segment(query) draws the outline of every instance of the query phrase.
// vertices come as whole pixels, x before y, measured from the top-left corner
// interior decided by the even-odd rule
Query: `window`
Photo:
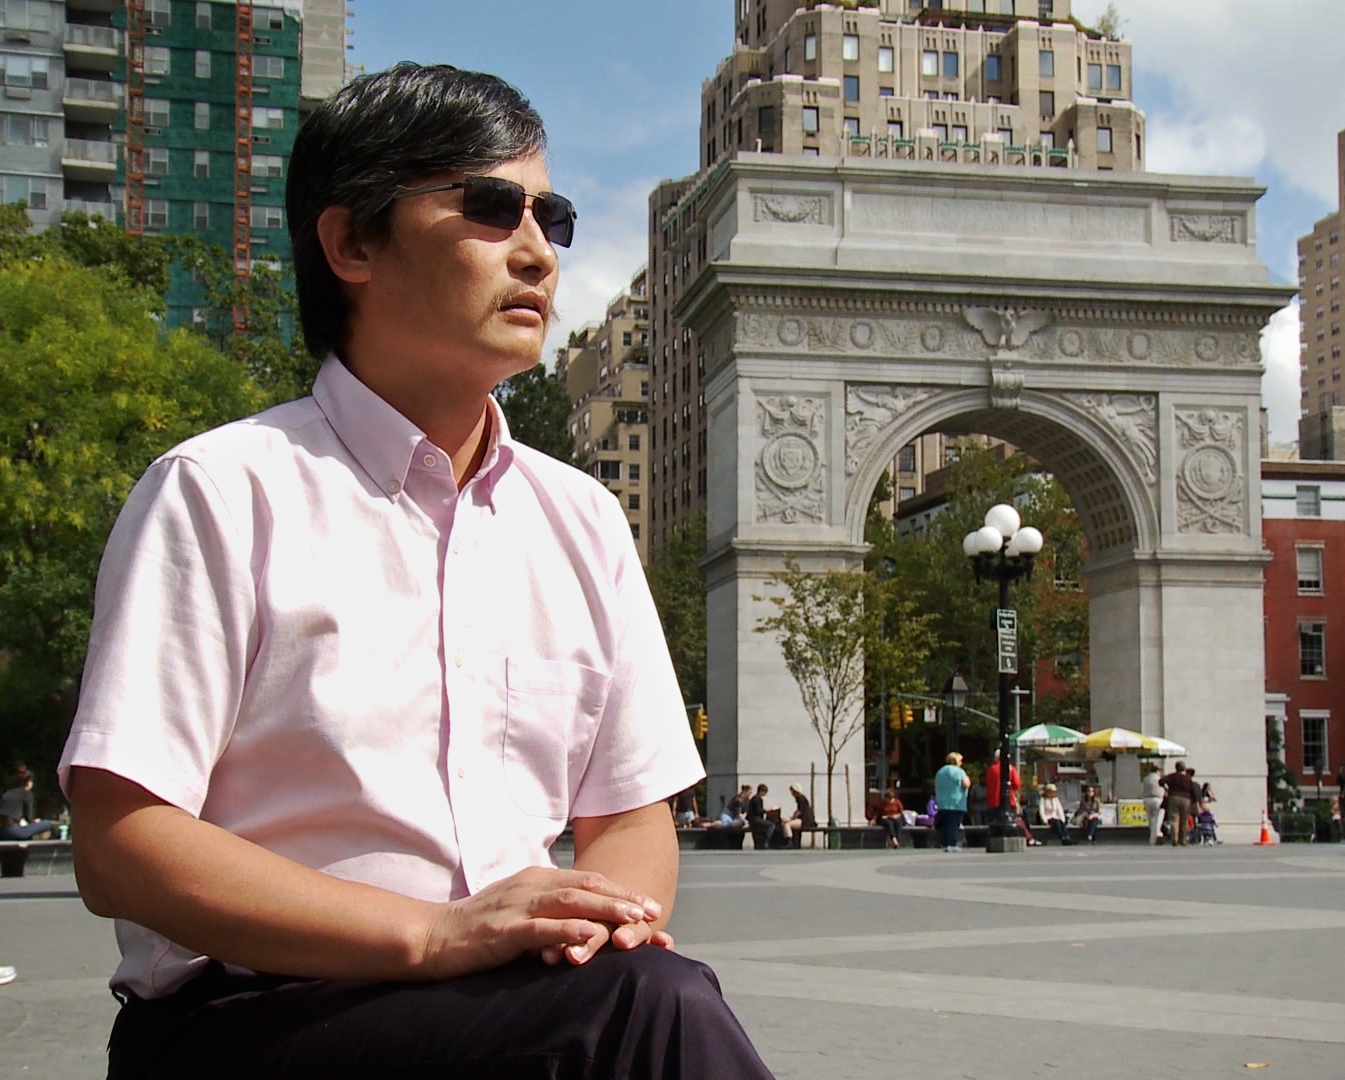
[[[848,75],[844,75],[843,82],[844,100],[848,102],[858,102],[860,99],[860,80],[858,76]]]
[[[195,50],[194,72],[196,78],[207,79],[211,77],[211,54],[209,50]]]
[[[253,155],[251,175],[260,178],[280,178],[283,174],[283,158],[278,155],[258,155]]]
[[[1303,622],[1299,627],[1300,675],[1305,678],[1325,678],[1325,650],[1324,646],[1325,624],[1321,622]]]
[[[637,463],[632,463],[627,466],[628,480],[633,483],[641,480],[641,466]]]
[[[1001,128],[996,131],[1003,139],[1007,145],[1013,145],[1013,132],[1012,128]]]
[[[773,137],[775,127],[773,106],[763,106],[758,109],[757,125],[759,135],[764,138],[768,136]]]
[[[212,27],[212,4],[206,0],[206,2],[197,2],[195,5],[195,28],[198,30],[210,30]]]
[[[1103,86],[1103,66],[1099,63],[1089,63],[1087,66],[1087,88],[1091,91],[1101,91]]]
[[[1106,70],[1106,91],[1118,93],[1122,91],[1122,70],[1120,65],[1107,65]]]
[[[891,97],[895,96],[894,88],[889,86],[884,86],[879,88],[878,92],[880,97]]]
[[[598,462],[598,471],[597,478],[604,481],[619,481],[621,478],[621,461],[604,460]]]
[[[210,203],[202,201],[193,203],[193,229],[198,232],[207,231],[210,227]]]
[[[36,89],[45,89],[48,85],[49,62],[47,58],[0,54],[0,68],[3,68],[3,80],[5,85],[11,87],[28,87]]]
[[[636,522],[631,522],[630,527],[632,538],[637,540],[640,539],[640,525]]]
[[[254,78],[284,79],[285,65],[285,58],[278,56],[259,56],[254,56]]]
[[[814,61],[817,57],[817,37],[815,33],[810,33],[805,35],[804,40],[804,57],[805,61]]]
[[[147,147],[145,153],[146,175],[162,177],[169,175],[169,150],[164,147]]]
[[[252,112],[252,125],[254,129],[278,129],[284,127],[284,110],[280,108],[254,106]]]
[[[278,229],[283,227],[283,212],[282,207],[269,205],[253,205],[251,209],[251,226],[255,229]]]
[[[1304,771],[1317,773],[1319,778],[1329,774],[1329,765],[1327,739],[1327,725],[1329,716],[1304,710],[1300,714],[1302,729],[1302,762]]]
[[[1299,593],[1321,593],[1323,589],[1323,548],[1314,546],[1296,547],[1296,556],[1298,589]]]
[[[802,125],[804,133],[809,133],[816,134],[819,130],[819,109],[815,106],[805,106],[802,110]]]
[[[880,46],[878,50],[878,71],[881,73],[892,73],[894,70],[894,50],[892,46]]]
[[[144,9],[148,25],[165,27],[171,25],[171,0],[146,0]]]
[[[914,445],[908,445],[900,450],[898,456],[898,471],[904,473],[914,473],[916,468],[916,451]]]
[[[640,511],[640,495],[637,493],[628,494],[627,501],[629,510],[636,511]]]
[[[1321,516],[1320,487],[1316,485],[1298,485],[1296,489],[1296,516],[1317,518]]]
[[[0,128],[0,140],[4,145],[46,147],[49,143],[49,118],[23,114],[0,114],[3,124]]]
[[[50,32],[50,16],[48,3],[31,0],[3,0],[0,4],[0,28],[41,32]]]
[[[1053,21],[1054,15],[1054,4],[1053,0],[1038,0],[1038,15],[1039,21],[1045,22],[1049,22]]]
[[[169,202],[165,199],[147,199],[145,203],[145,225],[149,228],[167,228],[169,223]]]
[[[1113,152],[1112,128],[1108,127],[1101,127],[1097,129],[1097,147],[1098,153],[1102,153],[1109,154]]]
[[[193,153],[193,177],[196,179],[208,179],[210,175],[210,152],[207,150],[195,150]]]
[[[959,54],[955,52],[943,52],[943,76],[946,78],[958,78],[960,69]]]
[[[1053,78],[1055,73],[1054,66],[1054,53],[1050,50],[1039,50],[1039,76],[1042,78]]]
[[[887,129],[889,136],[899,139],[904,138],[904,123],[900,120],[889,120],[887,123]]]
[[[1042,147],[1049,150],[1054,147],[1054,133],[1050,131],[1042,131],[1040,134],[1040,143]]]
[[[926,50],[922,52],[921,69],[922,76],[931,77],[937,77],[939,69],[939,52],[932,50]]]
[[[820,151],[818,147],[814,146],[804,146],[802,152],[804,156],[820,156]]]
[[[939,142],[944,143],[948,142],[948,124],[938,123],[931,126],[935,132]]]
[[[630,434],[628,437],[628,450],[633,452],[641,450],[641,438],[639,434]]]
[[[847,117],[843,120],[845,133],[849,137],[857,137],[860,133],[860,122],[858,117]]]
[[[145,98],[144,103],[144,122],[146,126],[163,128],[170,125],[170,103],[167,99]]]
[[[898,501],[903,502],[907,501],[915,497],[916,491],[915,487],[903,486],[898,489]]]
[[[1002,76],[1001,56],[991,54],[985,58],[985,76],[987,81],[996,82],[1001,80]]]
[[[257,18],[259,22],[263,24],[265,29],[275,31],[284,29],[284,16],[282,11],[274,9],[262,13],[258,13]]]
[[[25,202],[29,208],[39,210],[48,209],[48,182],[45,178],[11,175],[0,177],[0,197],[5,203]]]
[[[842,41],[842,59],[848,61],[857,61],[859,58],[859,39],[858,35],[850,34],[844,34]]]
[[[208,130],[210,127],[210,106],[208,102],[196,102],[194,105],[194,127],[198,130]]]
[[[1040,109],[1040,114],[1043,119],[1053,119],[1055,115],[1055,94],[1051,91],[1043,91],[1039,93]]]

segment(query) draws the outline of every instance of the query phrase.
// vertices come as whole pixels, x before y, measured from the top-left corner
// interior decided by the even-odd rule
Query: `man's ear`
[[[343,282],[352,284],[367,283],[370,278],[370,253],[367,244],[359,235],[355,227],[353,213],[347,206],[332,205],[322,210],[317,223],[317,233],[327,261],[334,275]]]

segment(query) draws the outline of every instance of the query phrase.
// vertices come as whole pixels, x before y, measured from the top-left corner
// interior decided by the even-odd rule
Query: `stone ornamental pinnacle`
[[[677,317],[678,302],[709,261],[714,241],[702,202],[717,170],[742,153],[856,162],[901,161],[1030,170],[1048,184],[1058,176],[1051,169],[1133,172],[1143,168],[1144,117],[1133,103],[1131,46],[1074,24],[1069,0],[883,0],[873,3],[820,4],[794,0],[731,0],[735,17],[732,51],[702,85],[699,172],[661,185],[651,194],[649,235],[650,349],[649,539],[652,551],[707,502],[707,421],[704,390],[707,346]],[[1046,203],[1006,207],[993,199],[964,199],[955,206],[860,193],[844,208],[827,195],[794,190],[785,183],[750,195],[751,220],[768,226],[833,228],[844,213],[850,222],[876,231],[952,231],[972,227],[1012,237],[1073,241],[1105,235],[1121,243],[1144,243],[1149,224],[1140,207],[1094,207],[1086,217],[1057,213]],[[837,332],[856,351],[885,340],[890,328],[876,320],[841,326],[786,317],[775,324],[784,348],[802,348]],[[1245,243],[1246,221],[1220,211],[1173,214],[1169,226],[1173,242]],[[922,435],[894,464],[898,491],[915,494],[925,472],[943,463],[945,435]],[[1016,348],[1036,312],[986,309],[988,344]],[[943,344],[946,328],[932,325],[922,339]],[[1016,374],[1001,371],[1007,401],[1015,392]],[[792,502],[782,512],[807,513],[802,502]]]

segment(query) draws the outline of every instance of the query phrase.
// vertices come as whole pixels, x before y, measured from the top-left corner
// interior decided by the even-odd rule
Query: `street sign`
[[[1016,674],[1018,670],[1017,614],[1015,609],[996,609],[995,620],[997,635],[997,648],[998,670],[999,674]]]

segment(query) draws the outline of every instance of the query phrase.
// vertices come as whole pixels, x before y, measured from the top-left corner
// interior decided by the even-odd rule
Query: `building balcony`
[[[122,9],[124,5],[124,0],[66,0],[66,11],[81,11],[103,13],[113,13]]]
[[[118,156],[118,145],[110,141],[75,139],[66,139],[63,146],[61,161],[64,174],[68,179],[110,182],[116,177]]]
[[[62,104],[67,120],[90,123],[113,123],[122,99],[121,85],[109,81],[78,78],[67,78],[63,92]]]
[[[115,28],[78,24],[66,24],[64,38],[64,50],[69,64],[80,69],[111,72],[115,70],[120,57],[120,34]]]
[[[117,219],[118,207],[110,201],[103,202],[75,199],[66,199],[61,208],[63,212],[81,212],[91,217],[101,217],[115,223]]]

